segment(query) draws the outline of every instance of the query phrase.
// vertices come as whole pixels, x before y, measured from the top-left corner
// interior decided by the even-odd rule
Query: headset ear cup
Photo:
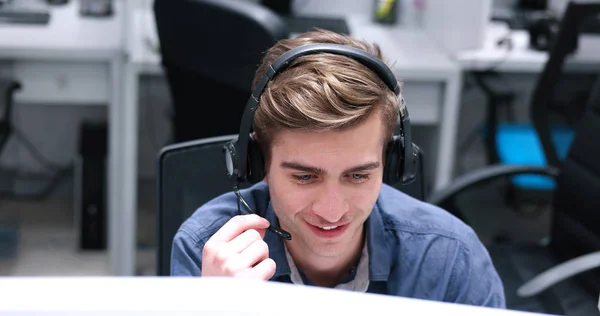
[[[264,161],[262,153],[259,145],[251,135],[249,138],[247,157],[248,160],[247,165],[247,169],[248,173],[247,178],[250,183],[256,183],[263,180],[265,176],[265,172]]]
[[[398,183],[402,177],[402,144],[400,136],[393,136],[392,140],[388,144],[386,151],[384,171],[384,177],[383,182],[389,185],[394,185]]]
[[[403,183],[408,184],[415,180],[418,174],[419,164],[424,162],[420,161],[421,157],[420,153],[421,151],[419,147],[415,144],[411,142],[413,156],[409,158],[404,159],[410,159],[407,163],[408,169],[403,170],[403,176],[401,179]]]

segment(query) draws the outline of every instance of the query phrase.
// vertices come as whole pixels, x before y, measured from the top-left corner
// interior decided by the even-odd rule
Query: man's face
[[[362,124],[348,130],[320,132],[283,130],[277,132],[272,144],[269,168],[266,180],[269,185],[272,205],[283,229],[291,233],[293,246],[304,254],[310,253],[325,257],[335,257],[347,251],[355,251],[354,247],[362,236],[364,222],[370,214],[379,194],[382,183],[383,161],[382,125],[380,115],[375,114]]]

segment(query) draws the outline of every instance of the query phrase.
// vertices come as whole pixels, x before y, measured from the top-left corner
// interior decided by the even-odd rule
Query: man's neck
[[[350,269],[359,259],[361,255],[365,240],[364,228],[360,235],[362,238],[357,238],[353,245],[349,247],[351,250],[339,256],[331,257],[326,257],[320,256],[312,252],[309,252],[304,249],[298,249],[293,243],[286,243],[289,252],[297,268],[303,272],[315,285],[326,287],[334,287],[349,273]]]

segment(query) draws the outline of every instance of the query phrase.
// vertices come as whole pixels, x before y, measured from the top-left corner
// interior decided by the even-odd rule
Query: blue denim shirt
[[[366,238],[369,257],[369,284],[367,292],[431,300],[501,308],[506,308],[503,286],[487,251],[471,228],[444,210],[413,198],[391,187],[384,184],[371,214],[366,222]],[[227,221],[238,213],[236,196],[231,192],[218,197],[199,208],[193,215],[182,224],[173,241],[171,264],[171,274],[175,276],[201,276],[202,249],[206,241]],[[258,214],[265,217],[272,223],[279,223],[270,204],[267,184],[261,182],[241,192],[248,203]],[[276,262],[276,272],[270,281],[290,282],[290,267],[286,258],[283,240],[267,230],[264,241],[268,244],[270,257]],[[352,278],[353,268],[343,283]]]

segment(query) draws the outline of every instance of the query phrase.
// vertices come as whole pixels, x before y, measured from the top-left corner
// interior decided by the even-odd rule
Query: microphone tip
[[[285,231],[271,225],[268,229],[275,234],[280,237],[287,240],[291,240],[292,238],[291,234]]]

